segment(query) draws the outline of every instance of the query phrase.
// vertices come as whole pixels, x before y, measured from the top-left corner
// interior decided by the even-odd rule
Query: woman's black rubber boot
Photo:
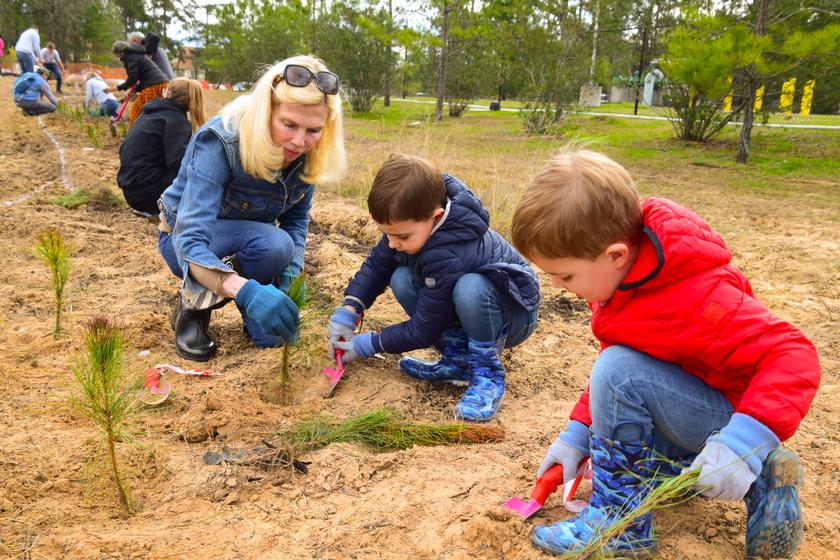
[[[175,332],[175,341],[176,353],[183,358],[193,361],[207,361],[215,356],[217,349],[216,343],[209,334],[209,325],[212,309],[198,310],[189,309],[183,303],[182,298],[179,297],[172,315],[172,325]]]

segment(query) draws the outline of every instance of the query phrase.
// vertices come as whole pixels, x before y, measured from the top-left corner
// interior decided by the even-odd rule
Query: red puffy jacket
[[[623,345],[665,361],[677,364],[723,393],[737,412],[746,414],[766,425],[783,441],[792,435],[809,408],[819,383],[819,363],[815,347],[796,327],[774,315],[754,297],[749,282],[741,272],[730,264],[731,254],[722,238],[696,214],[674,202],[665,199],[649,198],[642,203],[644,232],[636,262],[609,301],[589,304],[592,311],[591,327],[604,349],[611,345]],[[588,387],[572,410],[571,418],[591,426]]]

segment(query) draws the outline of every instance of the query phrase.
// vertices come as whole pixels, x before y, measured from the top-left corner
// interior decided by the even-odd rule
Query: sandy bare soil
[[[91,458],[102,457],[94,427],[67,404],[72,381],[67,364],[81,345],[81,329],[92,316],[102,314],[118,319],[127,335],[127,366],[138,373],[157,362],[191,365],[175,355],[169,317],[178,286],[156,251],[156,226],[133,216],[126,208],[68,210],[51,203],[69,187],[115,185],[118,143],[106,136],[100,149],[71,121],[54,115],[31,119],[13,108],[9,92],[11,78],[0,79],[0,229],[4,265],[0,271],[0,474],[0,557],[34,559],[230,559],[543,558],[528,542],[531,526],[568,517],[555,496],[534,519],[524,522],[504,515],[497,506],[512,495],[528,496],[538,464],[584,385],[597,350],[583,302],[545,287],[539,330],[526,343],[505,355],[509,383],[504,405],[495,423],[506,430],[503,443],[425,448],[378,455],[353,445],[334,445],[303,457],[310,462],[308,475],[236,465],[207,466],[201,459],[207,450],[253,448],[285,426],[317,412],[342,417],[386,405],[415,421],[449,421],[460,390],[414,381],[399,373],[395,356],[354,365],[331,399],[325,399],[323,340],[294,369],[295,404],[284,408],[264,401],[263,387],[279,357],[279,350],[256,351],[248,341],[234,305],[215,312],[211,327],[221,351],[206,367],[225,376],[201,379],[169,376],[174,390],[166,404],[140,413],[135,429],[143,448],[118,447],[140,512],[127,518],[105,473]],[[840,251],[836,180],[793,185],[803,194],[782,199],[728,188],[718,182],[714,169],[697,173],[630,169],[657,192],[695,207],[723,232],[761,299],[780,315],[800,325],[820,349],[824,380],[810,413],[788,445],[801,455],[807,481],[802,495],[807,527],[799,559],[840,558],[840,485],[838,481],[840,410],[838,321],[840,317]],[[376,235],[361,208],[323,191],[316,198],[306,264],[321,309],[334,306]],[[661,559],[730,559],[743,557],[744,504],[697,500],[656,515]],[[73,247],[72,271],[67,292],[63,336],[52,339],[53,301],[46,269],[31,253],[36,234],[55,227]],[[367,318],[373,327],[401,319],[401,310],[388,293]],[[347,142],[351,157],[357,148],[350,123]],[[64,166],[48,133],[63,148]],[[310,328],[321,338],[322,323]]]

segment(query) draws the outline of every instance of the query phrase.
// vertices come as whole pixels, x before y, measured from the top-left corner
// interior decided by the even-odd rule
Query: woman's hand
[[[257,322],[266,334],[278,336],[283,344],[293,344],[297,339],[300,323],[299,310],[295,303],[283,292],[272,285],[262,285],[252,279],[246,281],[238,291],[235,298],[237,304],[244,308],[246,313]]]

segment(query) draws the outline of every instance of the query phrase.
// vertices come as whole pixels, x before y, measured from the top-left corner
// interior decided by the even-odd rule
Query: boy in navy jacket
[[[505,372],[499,359],[502,349],[518,345],[530,336],[536,325],[540,289],[534,271],[508,242],[489,227],[489,214],[475,195],[459,180],[444,174],[428,161],[415,156],[392,154],[376,175],[367,200],[371,216],[383,235],[347,288],[342,306],[338,307],[329,322],[329,356],[334,357],[336,348],[344,350],[344,364],[379,352],[400,353],[433,345],[443,356],[435,364],[404,356],[400,361],[400,369],[413,378],[469,385],[456,408],[456,416],[464,421],[488,422],[497,412],[505,390]],[[353,333],[362,315],[389,285],[410,319],[385,328],[380,332]]]

